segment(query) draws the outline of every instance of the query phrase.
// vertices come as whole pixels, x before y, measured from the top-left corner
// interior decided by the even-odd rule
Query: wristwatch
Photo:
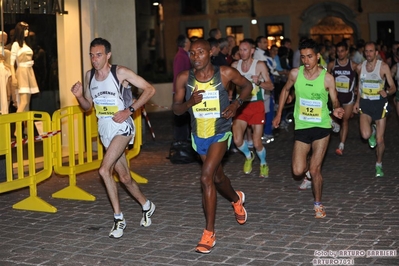
[[[131,106],[128,107],[128,108],[131,113],[134,113],[135,111],[135,109]]]
[[[243,103],[243,100],[240,98],[236,98],[237,103],[238,101],[238,103],[240,107]]]

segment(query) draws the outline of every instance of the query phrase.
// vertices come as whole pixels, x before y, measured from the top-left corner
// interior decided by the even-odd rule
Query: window
[[[204,28],[202,27],[198,27],[194,28],[187,28],[186,30],[186,34],[188,38],[190,38],[194,36],[195,36],[199,38],[204,38]]]
[[[382,40],[384,44],[388,45],[386,46],[391,46],[393,43],[395,39],[394,33],[395,31],[394,25],[394,21],[377,21],[377,36],[378,40]]]
[[[284,24],[280,24],[265,24],[265,35],[267,39],[268,44],[268,48],[275,44],[275,45],[280,46],[281,40],[285,39],[284,38]]]
[[[236,41],[236,45],[237,45],[244,39],[244,35],[243,28],[242,26],[227,26],[226,29],[226,36],[234,36]]]

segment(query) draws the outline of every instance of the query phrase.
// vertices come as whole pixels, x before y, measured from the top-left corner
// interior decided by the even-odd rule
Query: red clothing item
[[[176,88],[175,88],[177,76],[182,71],[191,69],[191,63],[187,52],[181,47],[179,47],[177,52],[174,58],[173,65],[173,76],[174,74],[173,83],[173,93],[175,92]]]

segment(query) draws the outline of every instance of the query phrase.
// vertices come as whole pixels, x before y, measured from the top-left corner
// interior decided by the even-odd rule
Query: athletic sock
[[[266,163],[266,150],[263,146],[263,149],[261,151],[257,151],[256,149],[256,152],[260,160],[260,164],[263,165],[267,164]]]
[[[124,217],[122,212],[119,214],[114,214],[114,218],[116,219],[123,220]]]
[[[151,205],[149,200],[147,198],[147,200],[143,206],[142,205],[142,210],[146,211],[149,210]]]
[[[339,147],[340,150],[344,150],[344,143],[340,142]]]
[[[246,142],[247,141],[243,141],[243,142],[242,146],[238,147],[237,148],[244,154],[247,159],[251,159],[251,153]]]

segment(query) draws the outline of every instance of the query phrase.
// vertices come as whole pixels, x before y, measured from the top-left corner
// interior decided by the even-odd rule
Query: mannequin
[[[10,76],[11,78],[10,55],[10,51],[5,49],[5,43],[7,43],[7,33],[0,31],[0,114],[8,114],[9,105],[12,92],[11,91],[11,81]]]
[[[17,108],[17,112],[24,112],[29,111],[29,107],[31,95],[39,92],[39,90],[34,73],[33,69],[32,67],[34,63],[32,59],[33,55],[32,49],[25,43],[25,39],[29,33],[29,25],[25,22],[20,22],[16,24],[15,30],[14,41],[12,45],[11,52],[11,58],[10,60],[12,76],[12,82],[13,86],[18,86]],[[15,62],[17,63],[17,69],[14,68]]]

